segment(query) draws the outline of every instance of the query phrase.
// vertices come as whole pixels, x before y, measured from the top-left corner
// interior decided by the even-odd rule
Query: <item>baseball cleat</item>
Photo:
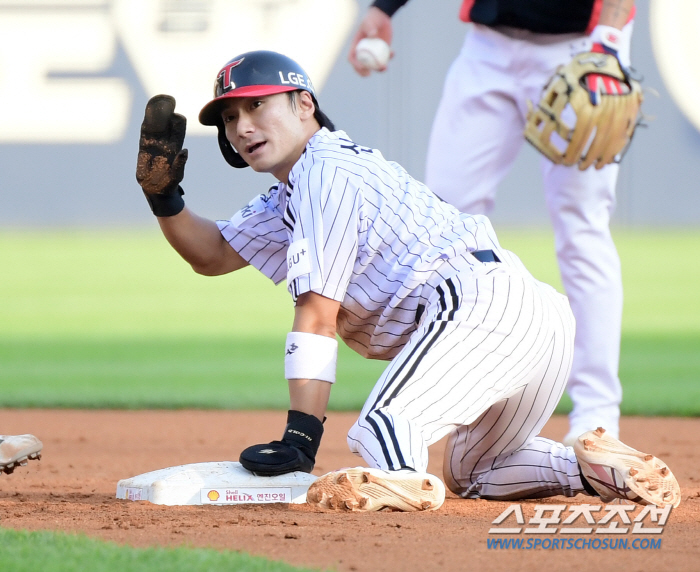
[[[579,436],[588,431],[594,430],[598,427],[607,427],[606,431],[609,436],[619,439],[619,422],[616,421],[608,423],[599,420],[598,422],[583,424],[578,423],[575,425],[571,425],[569,431],[561,441],[564,445],[573,448]]]
[[[340,511],[377,511],[385,509],[408,512],[417,511],[436,510],[443,504],[445,497],[445,488],[441,480],[433,475],[411,471],[388,471],[372,468],[356,467],[331,472],[317,479],[309,488],[306,501],[311,505],[326,509]]]
[[[680,503],[681,492],[677,481],[666,464],[652,455],[640,452],[624,444],[600,427],[596,430],[587,432],[580,436],[574,445],[574,450],[584,478],[600,495],[602,501],[608,502],[618,499],[630,500],[639,504],[651,504],[659,506],[671,505],[676,508]]]
[[[27,466],[28,460],[41,459],[42,442],[32,435],[26,434],[25,435],[13,436],[0,435],[0,473],[4,472],[10,475],[17,466]]]

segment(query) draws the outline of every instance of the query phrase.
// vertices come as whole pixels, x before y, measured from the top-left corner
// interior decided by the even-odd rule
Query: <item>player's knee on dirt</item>
[[[287,425],[282,440],[264,444],[254,445],[245,449],[241,454],[239,460],[243,467],[252,472],[264,476],[273,476],[298,471],[310,473],[314,469],[316,455],[318,450],[323,432],[323,424],[315,416],[302,413],[291,409],[288,413]]]

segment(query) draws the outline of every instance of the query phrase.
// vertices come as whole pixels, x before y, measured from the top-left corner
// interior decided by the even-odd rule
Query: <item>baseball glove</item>
[[[640,83],[632,78],[622,69],[615,55],[593,52],[577,54],[568,65],[559,68],[544,89],[542,97],[535,109],[530,102],[525,131],[525,139],[553,162],[569,166],[577,165],[581,171],[594,164],[597,170],[614,161],[618,163],[626,149],[641,118],[640,108],[643,98]]]

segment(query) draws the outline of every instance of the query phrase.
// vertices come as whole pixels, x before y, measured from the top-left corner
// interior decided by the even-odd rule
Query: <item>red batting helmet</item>
[[[319,108],[312,82],[304,70],[292,59],[276,52],[260,50],[242,54],[229,61],[218,73],[214,88],[214,98],[203,107],[199,115],[199,121],[205,125],[217,126],[219,145],[223,155],[227,162],[234,167],[241,168],[248,166],[226,138],[221,112],[229,97],[249,97],[269,95],[299,90],[310,92],[316,109],[314,115],[320,126],[335,130],[333,123]]]

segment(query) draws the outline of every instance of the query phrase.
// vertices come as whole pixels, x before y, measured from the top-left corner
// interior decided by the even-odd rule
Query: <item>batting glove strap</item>
[[[168,217],[173,216],[179,213],[184,209],[185,205],[182,195],[184,195],[184,190],[178,185],[176,189],[170,192],[162,194],[149,193],[143,192],[154,215],[158,217]]]
[[[338,344],[336,339],[320,335],[303,332],[291,332],[287,335],[285,355],[285,379],[312,379],[335,383]]]

